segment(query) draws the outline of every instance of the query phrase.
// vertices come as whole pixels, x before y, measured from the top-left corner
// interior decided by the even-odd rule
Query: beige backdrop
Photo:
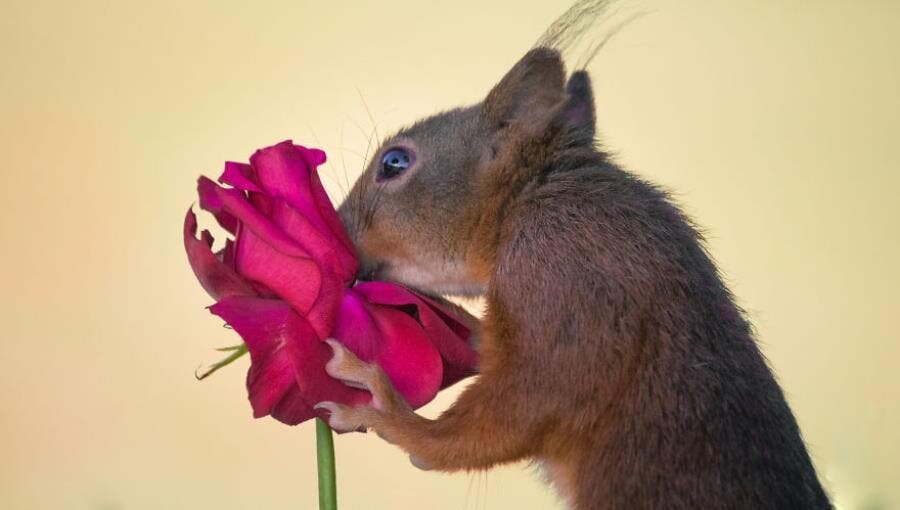
[[[244,159],[256,148],[288,138],[324,147],[330,153],[329,190],[340,195],[339,181],[356,176],[371,124],[361,94],[382,133],[440,108],[478,100],[566,5],[568,0],[317,2],[50,1],[6,0],[0,5],[0,225],[2,286],[0,365],[0,507],[13,509],[314,508],[313,424],[290,428],[268,419],[252,420],[243,385],[246,359],[202,384],[193,380],[193,368],[216,358],[212,348],[236,342],[236,336],[202,308],[210,303],[188,268],[181,244],[181,223],[198,173],[217,174],[224,159]],[[900,508],[898,381],[898,247],[900,2],[787,0],[708,2],[632,0],[630,8],[652,12],[623,31],[592,64],[603,140],[630,169],[677,190],[679,199],[708,231],[711,250],[758,328],[761,343],[788,394],[823,479],[841,508]],[[515,465],[482,475],[445,475],[416,471],[402,454],[373,436],[345,435],[336,441],[343,509],[561,508],[526,465]],[[432,415],[453,398],[453,390],[427,409]]]

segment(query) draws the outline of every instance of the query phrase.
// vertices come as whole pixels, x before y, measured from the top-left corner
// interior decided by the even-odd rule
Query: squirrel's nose
[[[369,281],[377,280],[380,273],[384,265],[384,264],[376,261],[366,260],[360,260],[360,261],[356,275],[356,280]]]

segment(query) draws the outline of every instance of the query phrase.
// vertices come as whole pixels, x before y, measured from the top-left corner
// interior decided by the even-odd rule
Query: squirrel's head
[[[594,109],[589,79],[584,71],[577,71],[566,81],[563,63],[557,50],[539,47],[524,55],[479,104],[440,113],[417,122],[385,140],[355,184],[339,211],[359,255],[361,279],[391,279],[433,294],[472,295],[482,293],[492,269],[500,228],[511,197],[552,162],[565,154],[593,152],[594,130]]]

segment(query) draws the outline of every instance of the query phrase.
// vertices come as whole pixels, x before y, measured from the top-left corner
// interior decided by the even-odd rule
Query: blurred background
[[[148,2],[6,0],[0,4],[0,240],[0,324],[0,507],[12,509],[315,508],[314,424],[287,427],[270,419],[253,420],[243,385],[247,358],[202,382],[194,381],[194,368],[217,359],[213,348],[236,343],[238,337],[203,309],[212,302],[194,279],[182,251],[181,224],[199,174],[217,176],[225,159],[244,160],[254,149],[286,139],[323,147],[330,155],[325,181],[335,200],[360,171],[367,140],[376,126],[381,135],[438,109],[478,101],[567,5],[569,0],[317,2]],[[900,169],[900,3],[893,1],[776,0],[638,1],[623,4],[626,10],[651,12],[623,30],[591,64],[603,141],[630,170],[675,190],[680,203],[707,229],[711,251],[758,329],[759,340],[791,402],[820,473],[840,509],[900,509],[900,426],[898,368]],[[445,475],[418,471],[400,452],[370,434],[337,437],[339,499],[344,509],[400,509],[563,508],[527,465],[514,465],[482,474]],[[451,402],[459,388],[444,393],[424,411],[432,417]]]

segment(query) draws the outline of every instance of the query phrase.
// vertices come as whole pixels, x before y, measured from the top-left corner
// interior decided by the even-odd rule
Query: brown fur
[[[368,427],[409,453],[416,466],[445,471],[480,469],[527,458],[546,462],[556,486],[575,509],[626,508],[828,508],[830,504],[816,476],[790,409],[752,336],[751,329],[708,256],[698,233],[661,190],[622,170],[594,146],[593,101],[587,74],[577,71],[567,80],[558,52],[538,47],[519,61],[480,104],[428,117],[387,140],[340,210],[359,252],[365,278],[395,279],[431,294],[484,295],[488,308],[480,326],[480,375],[436,421],[413,414],[378,369],[362,368],[336,344],[336,361],[328,369],[334,376],[371,388],[380,406],[354,409],[323,402],[336,428]],[[416,163],[402,176],[392,181],[375,182],[381,153],[398,145],[416,152]]]

